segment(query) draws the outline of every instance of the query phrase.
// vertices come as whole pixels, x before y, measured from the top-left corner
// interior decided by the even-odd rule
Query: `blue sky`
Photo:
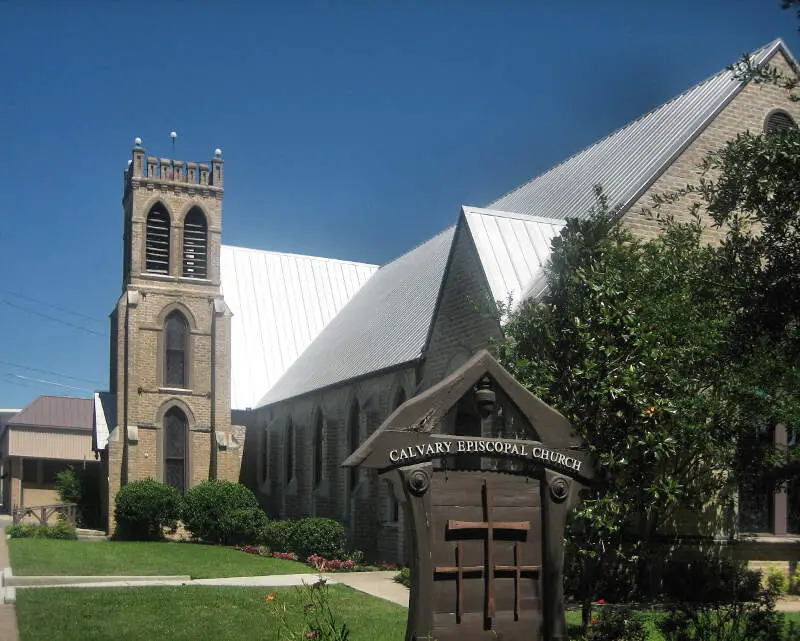
[[[169,131],[178,131],[176,158],[208,161],[219,146],[226,161],[223,242],[230,244],[379,263],[383,264],[456,221],[459,204],[483,205],[765,43],[779,36],[798,51],[797,19],[776,0],[704,0],[571,2],[435,0],[404,2],[117,2],[0,2],[0,154],[0,213],[0,407],[22,407],[40,394],[87,395],[108,385],[108,316],[121,291],[122,219],[120,203],[123,171],[136,135],[152,155],[170,156]]]

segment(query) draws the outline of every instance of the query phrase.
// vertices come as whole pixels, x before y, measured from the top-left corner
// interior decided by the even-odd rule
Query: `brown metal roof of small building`
[[[92,399],[55,396],[40,396],[32,402],[8,421],[8,427],[17,427],[21,426],[77,429],[91,431],[93,427],[93,417],[94,405]]]

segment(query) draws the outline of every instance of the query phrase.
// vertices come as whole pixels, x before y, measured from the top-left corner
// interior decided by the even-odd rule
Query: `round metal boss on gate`
[[[408,486],[412,493],[419,495],[424,493],[429,488],[429,477],[423,470],[414,470],[408,475],[407,482]]]
[[[567,479],[559,477],[552,482],[550,489],[552,497],[558,501],[563,501],[568,496],[569,490],[569,483]]]

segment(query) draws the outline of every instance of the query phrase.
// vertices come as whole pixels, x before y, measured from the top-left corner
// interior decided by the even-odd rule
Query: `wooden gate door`
[[[536,641],[542,640],[542,541],[540,483],[535,478],[492,471],[439,471],[433,473],[430,490],[431,520],[430,528],[432,565],[434,570],[432,636],[440,641],[466,641],[503,638]]]

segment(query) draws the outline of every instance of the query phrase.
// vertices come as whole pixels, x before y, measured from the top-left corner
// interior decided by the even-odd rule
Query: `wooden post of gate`
[[[486,351],[480,352],[446,380],[400,406],[343,464],[371,468],[390,481],[403,504],[406,535],[412,539],[412,585],[405,641],[463,641],[503,639],[507,641],[567,641],[563,602],[563,537],[567,514],[579,502],[579,491],[591,481],[595,468],[581,440],[575,437],[569,421],[519,385]],[[512,422],[518,438],[507,438],[496,426]]]

